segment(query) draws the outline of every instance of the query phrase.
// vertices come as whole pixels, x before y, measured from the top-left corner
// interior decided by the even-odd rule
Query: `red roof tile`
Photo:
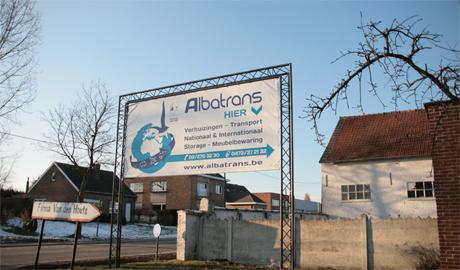
[[[320,163],[344,162],[366,160],[403,158],[426,157],[431,156],[431,138],[429,132],[429,125],[425,110],[411,110],[406,111],[346,117],[341,117],[329,142],[320,160]]]

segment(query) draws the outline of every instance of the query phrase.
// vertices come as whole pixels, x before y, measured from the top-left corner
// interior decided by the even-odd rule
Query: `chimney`
[[[29,187],[29,177],[27,177],[26,188],[26,193],[28,193]]]

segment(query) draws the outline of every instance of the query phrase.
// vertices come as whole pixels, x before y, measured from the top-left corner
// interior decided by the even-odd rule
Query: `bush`
[[[31,232],[35,232],[37,230],[38,224],[37,220],[30,220],[30,221],[23,223],[23,229],[26,231]]]
[[[0,191],[0,197],[3,201],[4,198],[9,198],[21,195],[25,195],[25,193],[14,189],[12,188],[5,189],[1,188]]]
[[[417,256],[418,260],[417,261],[416,269],[418,270],[433,269],[439,269],[440,265],[440,260],[439,253],[436,249],[432,248],[428,248],[420,246],[417,246],[412,248],[411,253]]]
[[[173,226],[177,226],[177,211],[175,210],[160,210],[158,214],[158,223],[162,225]]]
[[[21,198],[9,197],[7,198],[2,198],[1,202],[0,219],[3,224],[7,219],[15,217],[21,217],[23,224],[31,220],[31,216],[33,205],[33,201],[28,198]]]

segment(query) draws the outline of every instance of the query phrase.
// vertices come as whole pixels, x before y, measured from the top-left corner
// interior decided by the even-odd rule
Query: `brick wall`
[[[279,206],[273,206],[272,204],[272,200],[278,200],[279,204],[281,203],[280,200],[280,195],[275,193],[253,193],[253,194],[266,203],[266,210],[279,210]]]
[[[31,187],[28,193],[29,198],[34,199],[45,199],[50,201],[69,202],[75,202],[78,195],[78,192],[55,165],[53,164],[44,174],[36,184]],[[52,180],[52,175],[54,171],[55,175],[54,180]]]
[[[152,193],[150,190],[152,181],[167,181],[167,190],[164,194],[166,195],[166,209],[199,209],[197,208],[199,197],[196,196],[197,182],[200,181],[208,183],[208,198],[214,206],[224,206],[224,194],[216,194],[216,185],[219,184],[223,186],[222,188],[223,192],[225,189],[223,181],[191,175],[192,176],[179,176],[157,177],[135,178],[126,178],[125,182],[128,186],[132,183],[143,183],[143,193],[137,193],[139,199],[142,200],[142,207],[146,213],[151,209],[152,195],[159,194],[160,193]]]
[[[225,189],[225,185],[223,181],[212,179],[210,179],[209,182],[209,195],[208,197],[211,202],[212,200],[213,206],[215,206],[224,207],[225,205],[224,197]],[[217,185],[221,185],[222,187],[222,194],[217,194],[216,191],[216,187]]]
[[[435,192],[438,217],[438,222],[440,249],[441,269],[460,269],[460,140],[460,102],[439,102],[426,104],[425,106],[430,124],[430,130],[433,137],[433,153],[432,151]]]
[[[194,209],[194,202],[193,198],[194,196],[195,190],[193,185],[192,176],[174,176],[166,178],[168,182],[167,205],[167,209]]]

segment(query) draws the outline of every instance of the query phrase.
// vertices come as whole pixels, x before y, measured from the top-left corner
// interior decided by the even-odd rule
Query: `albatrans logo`
[[[205,111],[209,109],[214,109],[227,108],[231,106],[241,106],[247,104],[252,104],[261,102],[263,98],[260,91],[256,91],[258,92],[248,93],[241,96],[239,95],[231,95],[226,97],[221,93],[219,97],[208,100],[201,96],[201,97],[190,98],[187,102],[185,112],[186,114],[190,111],[196,112],[199,111]]]
[[[151,123],[145,125],[139,129],[132,143],[131,148],[132,156],[130,156],[130,162],[132,167],[140,170],[145,173],[153,173],[158,171],[166,164],[168,155],[170,156],[175,144],[175,140],[173,134],[166,132],[168,128],[165,124],[165,104],[163,102],[160,126],[155,126]],[[134,155],[135,160],[132,159]]]

